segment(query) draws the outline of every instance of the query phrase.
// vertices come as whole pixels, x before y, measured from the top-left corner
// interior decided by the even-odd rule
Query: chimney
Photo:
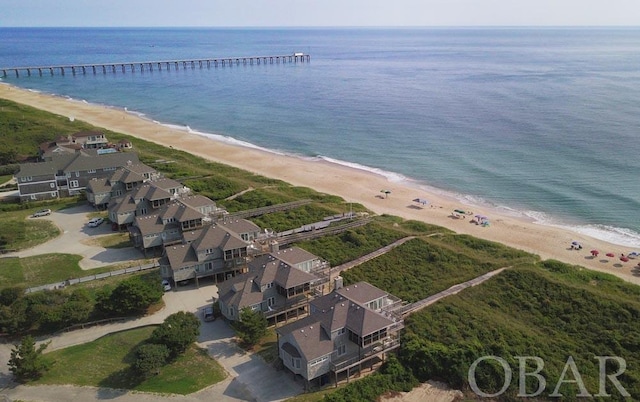
[[[334,280],[334,289],[340,289],[343,287],[343,283],[344,283],[343,279],[341,276],[337,276]]]

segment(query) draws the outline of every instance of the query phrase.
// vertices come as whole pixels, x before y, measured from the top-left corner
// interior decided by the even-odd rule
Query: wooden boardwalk
[[[398,312],[403,316],[405,316],[420,310],[446,297],[457,294],[463,290],[480,284],[500,273],[510,267],[503,267],[487,273],[462,283],[454,285],[447,289],[426,298],[410,304],[408,304],[400,308]]]
[[[362,264],[379,256],[380,256],[405,243],[408,241],[417,238],[414,236],[410,236],[403,238],[363,256],[356,259],[340,265],[331,268],[331,276],[332,278],[338,275],[342,272],[349,269]]]

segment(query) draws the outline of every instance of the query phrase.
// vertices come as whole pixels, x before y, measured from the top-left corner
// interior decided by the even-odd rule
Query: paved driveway
[[[87,226],[88,214],[96,211],[90,205],[85,205],[54,212],[50,216],[29,219],[49,219],[63,232],[60,236],[45,243],[19,252],[6,254],[7,257],[25,257],[49,253],[65,253],[81,255],[83,258],[78,265],[83,269],[91,269],[123,262],[142,259],[143,255],[140,251],[132,247],[123,249],[108,249],[90,244],[92,238],[113,234],[109,224],[103,224],[98,227],[92,228]]]
[[[198,345],[208,350],[210,355],[218,361],[230,375],[227,379],[204,390],[185,396],[169,396],[90,387],[60,386],[24,386],[12,384],[8,368],[4,363],[0,363],[0,401],[4,394],[12,399],[38,401],[101,401],[105,399],[128,402],[151,401],[274,401],[286,399],[303,392],[302,384],[295,382],[289,372],[276,370],[254,354],[247,353],[237,347],[233,339],[234,333],[225,321],[219,319],[212,322],[201,322],[200,334]],[[92,341],[109,333],[151,324],[161,323],[169,315],[178,311],[186,311],[195,312],[202,320],[202,309],[211,304],[213,296],[217,296],[217,288],[214,284],[197,287],[193,286],[178,287],[164,295],[165,308],[155,314],[121,323],[117,323],[75,331],[41,339],[39,341],[51,341],[49,351]],[[0,344],[0,362],[7,362],[10,355],[11,344]]]

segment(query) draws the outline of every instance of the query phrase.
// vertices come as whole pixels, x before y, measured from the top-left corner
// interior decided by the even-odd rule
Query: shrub
[[[143,378],[147,378],[158,374],[160,370],[166,363],[170,355],[170,352],[167,346],[162,344],[143,344],[136,351],[136,359],[132,365],[133,369]]]
[[[163,323],[153,331],[151,338],[152,343],[164,345],[168,348],[171,358],[174,359],[186,351],[189,346],[196,341],[199,334],[200,321],[193,313],[183,312],[177,312],[167,317]]]
[[[101,297],[101,301],[107,304],[100,307],[101,311],[109,312],[118,315],[127,315],[144,312],[150,306],[160,300],[163,294],[163,290],[160,281],[146,280],[139,276],[136,276],[125,280],[118,284],[112,292],[107,300]]]

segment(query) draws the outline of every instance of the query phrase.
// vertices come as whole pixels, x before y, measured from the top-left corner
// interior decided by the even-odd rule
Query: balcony
[[[400,346],[400,338],[388,338],[380,342],[376,343],[363,348],[358,352],[349,354],[338,359],[332,359],[331,366],[331,370],[334,372],[340,372],[356,365],[372,357],[397,348]]]
[[[277,303],[276,305],[272,306],[272,310],[262,312],[266,318],[270,318],[283,313],[284,312],[299,308],[305,307],[308,303],[308,294],[301,294],[285,299],[285,303]],[[278,299],[282,300],[281,294]]]

